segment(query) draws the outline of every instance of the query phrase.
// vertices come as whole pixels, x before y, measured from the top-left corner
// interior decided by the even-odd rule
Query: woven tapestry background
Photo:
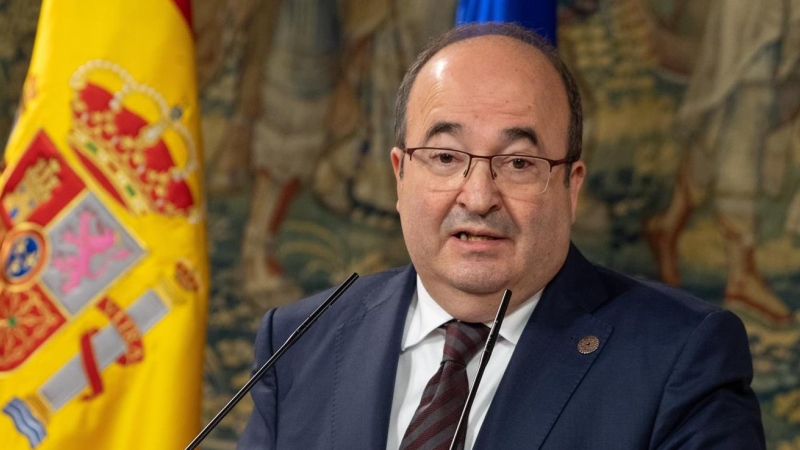
[[[747,325],[756,371],[754,386],[759,396],[770,450],[800,450],[800,0],[725,1],[721,0],[560,0],[558,48],[581,82],[585,112],[584,154],[589,170],[573,241],[591,259],[627,273],[678,284],[701,297],[737,312]],[[194,8],[206,158],[212,278],[203,411],[207,422],[248,378],[258,318],[268,309],[339,282],[354,271],[364,274],[408,262],[394,207],[394,182],[388,157],[392,143],[394,93],[406,67],[428,38],[452,26],[456,0],[195,0]],[[0,141],[7,138],[28,65],[38,14],[38,1],[0,0]],[[206,449],[233,449],[252,407],[247,399],[209,437]]]

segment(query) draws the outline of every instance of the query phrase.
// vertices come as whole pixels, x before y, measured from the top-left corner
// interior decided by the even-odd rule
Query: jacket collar
[[[360,299],[362,306],[349,321],[342,324],[335,334],[334,353],[333,394],[332,435],[332,448],[340,450],[385,448],[387,439],[395,379],[405,319],[415,287],[416,272],[409,266],[365,294]]]
[[[595,267],[581,255],[575,247],[571,245],[565,264],[545,289],[541,300],[527,324],[499,386],[475,443],[474,449],[506,448],[524,442],[526,448],[538,449],[542,445],[568,400],[603,349],[612,331],[610,325],[594,317],[591,313],[608,299],[608,294]],[[599,340],[599,347],[586,355],[578,351],[578,342],[592,335]]]

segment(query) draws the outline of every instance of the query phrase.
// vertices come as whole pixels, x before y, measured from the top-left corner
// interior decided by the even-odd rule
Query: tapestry
[[[574,230],[574,242],[591,260],[626,273],[682,286],[696,295],[738,313],[747,327],[756,370],[753,385],[759,398],[770,450],[800,450],[800,0],[725,1],[721,0],[559,0],[558,49],[579,80],[585,108],[584,157],[589,169]],[[405,68],[429,38],[453,25],[456,0],[260,0],[223,2],[198,0],[193,1],[207,177],[211,274],[203,411],[206,423],[249,378],[253,356],[252,343],[263,312],[344,280],[353,270],[365,274],[408,262],[394,205],[395,194],[388,153],[393,143],[394,95]],[[0,0],[0,133],[10,124],[24,77],[36,13],[24,0]],[[204,449],[233,449],[253,406],[245,399],[208,438]]]

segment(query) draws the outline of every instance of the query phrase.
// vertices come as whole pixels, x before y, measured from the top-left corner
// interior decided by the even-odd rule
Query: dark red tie
[[[401,442],[400,450],[445,450],[449,449],[459,419],[469,393],[469,385],[466,372],[466,365],[482,347],[490,330],[483,324],[452,321],[445,324],[446,336],[442,362],[438,370],[429,381],[424,390],[421,401]],[[466,427],[462,425],[462,431],[456,448],[463,448]]]

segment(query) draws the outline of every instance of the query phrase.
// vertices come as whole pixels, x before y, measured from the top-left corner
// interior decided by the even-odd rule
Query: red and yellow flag
[[[31,449],[182,449],[199,430],[208,275],[199,124],[189,0],[44,0],[33,54],[17,122],[5,152],[5,168],[0,177],[0,446],[3,450]]]

